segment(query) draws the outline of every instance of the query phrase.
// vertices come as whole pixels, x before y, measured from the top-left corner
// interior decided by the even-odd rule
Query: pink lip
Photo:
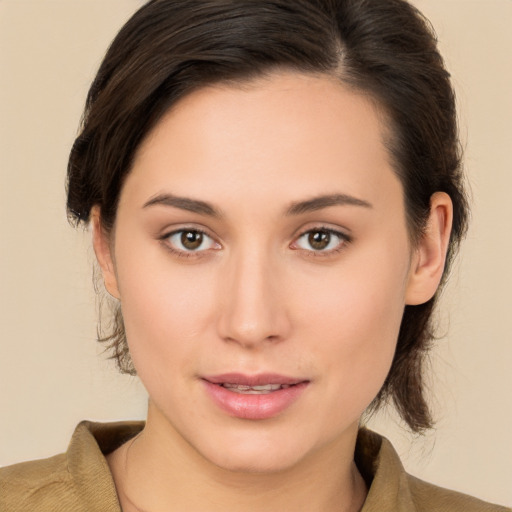
[[[309,381],[276,374],[269,374],[247,375],[236,373],[229,373],[220,375],[204,377],[202,381],[209,396],[218,407],[231,416],[243,419],[256,420],[268,419],[278,415],[294,403],[301,395],[309,385]],[[232,391],[222,386],[223,383],[251,386],[270,384],[288,385],[288,388],[276,390],[266,394],[243,394]]]

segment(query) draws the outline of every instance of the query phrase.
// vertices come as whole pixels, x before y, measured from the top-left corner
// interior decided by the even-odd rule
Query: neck
[[[182,438],[177,436],[158,419],[159,413],[150,406],[146,427],[140,434],[111,455],[109,460],[122,506],[124,512],[188,511],[193,512],[224,512],[229,509],[244,512],[255,512],[273,510],[289,510],[309,512],[355,512],[361,509],[366,495],[366,486],[354,463],[353,456],[358,426],[349,438],[334,442],[320,448],[299,463],[289,468],[268,473],[231,471],[217,466],[204,458]]]

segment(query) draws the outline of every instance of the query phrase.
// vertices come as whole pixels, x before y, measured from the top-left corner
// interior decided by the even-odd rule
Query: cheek
[[[203,273],[196,267],[181,267],[171,264],[170,257],[160,248],[153,251],[144,251],[133,248],[129,250],[124,249],[122,259],[117,262],[117,271],[125,329],[132,358],[139,374],[144,372],[148,366],[156,370],[160,367],[164,370],[175,364],[186,368],[193,357],[201,348],[201,343],[208,339],[204,332],[211,323],[212,309],[214,302],[214,288],[211,274]]]
[[[347,258],[346,265],[332,271],[328,279],[311,280],[304,285],[306,292],[301,294],[304,302],[296,308],[302,323],[301,328],[308,338],[315,339],[317,344],[316,357],[322,358],[326,378],[331,378],[329,385],[333,396],[341,389],[347,392],[340,394],[346,401],[343,406],[365,409],[379,391],[389,371],[395,350],[401,321],[404,309],[405,277],[407,273],[407,252],[389,249],[380,251],[369,250],[367,255],[363,252],[358,253],[357,263]]]
[[[405,303],[405,288],[408,265],[407,252],[369,248],[365,251],[359,251],[355,257],[350,256],[338,266],[330,268],[327,272],[306,275],[293,295],[298,298],[295,307],[298,311],[297,319],[308,318],[304,324],[316,325],[333,337],[342,336],[349,345],[359,346],[364,341],[378,345],[381,341],[394,337],[401,319]]]

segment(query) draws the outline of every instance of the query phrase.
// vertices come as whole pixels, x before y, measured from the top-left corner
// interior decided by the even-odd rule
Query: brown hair
[[[92,206],[100,206],[103,227],[108,234],[114,226],[117,206],[123,182],[140,143],[168,109],[186,95],[206,85],[222,82],[242,83],[279,69],[328,74],[373,98],[386,112],[391,134],[388,148],[405,193],[408,225],[413,242],[421,233],[429,212],[431,194],[439,190],[449,193],[454,206],[454,219],[444,277],[465,231],[468,214],[461,169],[454,94],[430,24],[413,6],[403,0],[153,0],[144,5],[123,27],[109,48],[88,94],[81,131],[71,151],[68,168],[68,212],[71,222],[87,224]],[[414,432],[431,427],[432,420],[424,395],[423,372],[424,360],[433,338],[431,317],[437,295],[423,305],[406,306],[391,370],[371,409],[391,399],[402,417]],[[99,338],[109,343],[121,371],[135,374],[128,351],[120,308],[115,311],[111,332]]]

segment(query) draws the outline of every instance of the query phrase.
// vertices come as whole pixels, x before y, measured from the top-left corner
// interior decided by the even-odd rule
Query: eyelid
[[[221,249],[222,245],[218,242],[217,237],[213,236],[205,229],[201,227],[190,225],[181,225],[165,231],[157,237],[164,247],[171,252],[179,256],[188,258],[205,256],[208,251]],[[303,229],[294,237],[292,242],[289,247],[305,253],[309,256],[322,257],[327,257],[341,251],[353,240],[352,236],[340,229],[325,225],[317,225]],[[183,250],[176,247],[169,243],[169,239],[174,235],[188,231],[199,233],[210,239],[215,247],[210,247],[206,249],[196,250]],[[323,232],[331,234],[340,239],[339,244],[334,248],[327,250],[323,250],[307,249],[297,246],[297,241],[306,235],[313,232]]]
[[[308,256],[321,257],[327,257],[336,253],[338,253],[346,248],[346,245],[350,244],[353,240],[352,236],[341,230],[323,225],[315,226],[302,230],[294,239],[294,240],[290,246],[293,249],[305,252]],[[328,233],[337,237],[340,239],[340,243],[335,248],[327,250],[305,249],[301,247],[292,247],[298,243],[296,242],[306,235],[313,232],[323,232]]]
[[[223,247],[221,245],[216,239],[217,238],[213,236],[204,229],[196,226],[180,226],[175,228],[166,230],[162,235],[158,236],[158,239],[166,249],[172,253],[182,257],[190,258],[191,257],[200,257],[205,255],[205,253],[211,250],[217,250]],[[180,249],[172,245],[168,240],[173,236],[187,231],[198,233],[210,239],[215,247],[210,247],[206,249],[196,250],[188,250]]]

